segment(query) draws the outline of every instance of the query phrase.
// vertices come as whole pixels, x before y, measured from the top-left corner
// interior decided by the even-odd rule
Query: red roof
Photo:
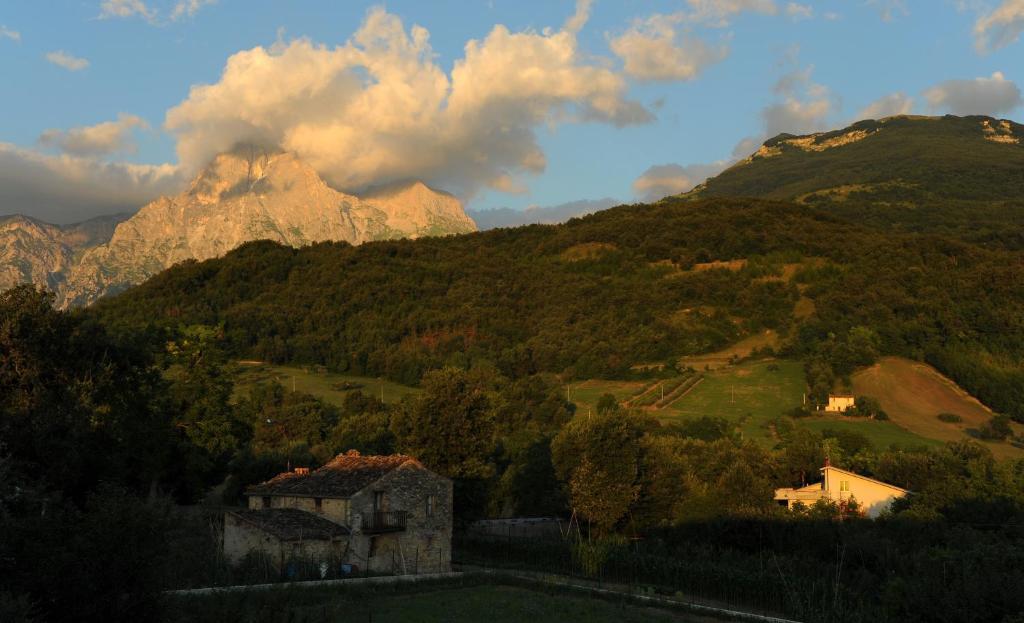
[[[350,497],[378,480],[393,470],[407,463],[423,467],[415,458],[405,455],[371,455],[363,456],[351,449],[348,453],[340,454],[320,468],[306,473],[284,472],[267,481],[247,488],[246,495],[283,495],[345,498]]]

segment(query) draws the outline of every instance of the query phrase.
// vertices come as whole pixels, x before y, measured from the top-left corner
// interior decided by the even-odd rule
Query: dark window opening
[[[262,508],[271,508],[271,497],[269,496],[263,496],[262,499]]]
[[[314,500],[315,510],[318,514],[323,512],[322,505],[322,498],[318,497],[317,496]]]

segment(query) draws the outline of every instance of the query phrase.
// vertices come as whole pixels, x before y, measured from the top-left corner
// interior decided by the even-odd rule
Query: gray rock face
[[[129,217],[122,215],[96,218],[79,224],[63,226],[53,225],[27,217],[16,215],[0,218],[0,291],[24,283],[33,283],[55,291],[63,287],[65,271],[75,264],[85,251],[110,239],[117,224]]]
[[[375,240],[475,232],[476,226],[454,196],[433,190],[418,182],[378,189],[361,197],[340,192],[328,186],[311,167],[289,153],[244,148],[220,155],[196,177],[185,193],[152,201],[118,226],[103,244],[68,246],[59,228],[20,217],[0,223],[0,288],[28,281],[56,290],[60,307],[86,305],[106,294],[117,293],[185,259],[203,260],[219,256],[250,240],[268,239],[295,247],[323,241],[344,241],[354,244]],[[95,242],[81,231],[77,236]]]

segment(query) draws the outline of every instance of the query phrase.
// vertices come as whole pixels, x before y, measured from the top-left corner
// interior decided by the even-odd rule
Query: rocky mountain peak
[[[103,295],[123,290],[178,262],[189,259],[204,260],[222,255],[248,241],[266,239],[296,247],[319,242],[340,241],[356,244],[376,240],[474,232],[477,226],[464,212],[461,202],[450,194],[437,191],[418,181],[382,187],[358,197],[329,187],[313,167],[291,152],[241,145],[212,159],[195,177],[187,190],[178,195],[160,198],[142,207],[134,216],[119,224],[105,242],[82,253],[80,261],[71,263],[65,253],[59,278],[58,301],[62,306],[87,304]]]

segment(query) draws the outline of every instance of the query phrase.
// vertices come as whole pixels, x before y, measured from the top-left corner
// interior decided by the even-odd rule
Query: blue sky
[[[274,140],[305,155],[332,184],[350,190],[414,175],[464,197],[472,208],[547,206],[579,199],[609,197],[627,201],[678,191],[755,148],[768,135],[783,131],[799,133],[846,125],[876,102],[870,113],[973,113],[1020,118],[1024,47],[1017,39],[1024,26],[1024,0],[876,0],[752,0],[598,1],[580,6],[570,1],[391,1],[383,4],[310,0],[88,0],[36,2],[10,0],[0,5],[0,187],[0,213],[23,212],[64,222],[131,205],[179,188],[204,157],[235,140]],[[238,73],[234,87],[223,77],[229,57],[262,45],[266,85]],[[436,70],[458,96],[437,91],[435,105],[395,101],[430,91],[417,81]],[[452,73],[472,39],[484,53],[473,63],[475,79],[455,84]],[[183,107],[175,124],[168,125],[168,111],[189,100],[192,85],[217,85],[209,98]],[[429,44],[402,58],[390,54],[394,44],[416,42],[414,24],[429,32]],[[529,46],[537,80],[516,87],[523,51]],[[389,43],[376,52],[348,43],[360,29]],[[389,81],[389,100],[379,93],[357,112],[365,85]],[[324,67],[332,67],[330,94],[314,92]],[[266,103],[263,92],[283,83],[295,91]],[[489,38],[497,24],[528,38]],[[404,105],[421,125],[400,122]],[[385,79],[359,64],[364,61],[386,73]],[[288,82],[308,70],[309,79]]]

